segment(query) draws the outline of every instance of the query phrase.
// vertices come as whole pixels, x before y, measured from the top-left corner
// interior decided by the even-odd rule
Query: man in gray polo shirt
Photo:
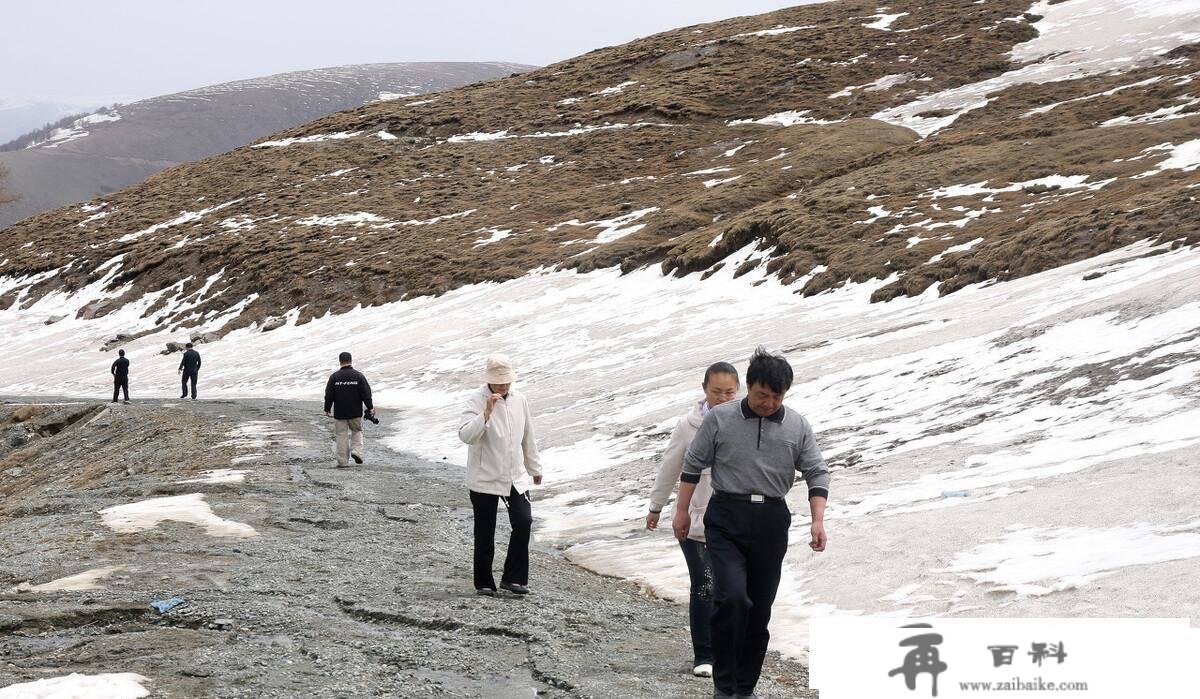
[[[784,358],[758,347],[746,371],[747,398],[717,406],[707,414],[685,457],[673,526],[677,538],[686,538],[690,525],[688,506],[703,469],[710,468],[714,492],[704,519],[714,583],[711,633],[714,659],[714,697],[720,699],[753,697],[769,641],[768,624],[787,547],[791,514],[784,499],[799,472],[806,481],[812,518],[810,547],[818,553],[825,550],[827,540],[823,520],[829,485],[828,468],[816,444],[811,426],[802,415],[783,406],[783,398],[792,385],[793,370]]]

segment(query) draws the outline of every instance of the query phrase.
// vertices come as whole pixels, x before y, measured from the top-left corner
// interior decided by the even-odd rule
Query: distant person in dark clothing
[[[325,390],[324,403],[324,413],[335,418],[335,452],[339,469],[348,467],[350,458],[358,464],[364,463],[364,444],[362,426],[365,405],[367,416],[374,413],[371,389],[365,376],[351,366],[352,358],[350,353],[342,352],[339,356],[340,369],[330,376]]]
[[[178,370],[182,379],[182,390],[181,399],[187,398],[189,382],[191,399],[195,400],[197,396],[197,386],[198,374],[201,364],[201,356],[193,347],[193,343],[188,342]]]
[[[125,356],[125,350],[119,350],[119,358],[112,363],[110,371],[114,379],[114,389],[112,402],[117,403],[119,395],[123,390],[124,396],[124,402],[129,403],[128,378],[130,361]]]

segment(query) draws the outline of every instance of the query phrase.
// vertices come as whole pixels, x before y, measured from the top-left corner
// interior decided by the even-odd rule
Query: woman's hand
[[[649,512],[646,517],[646,529],[653,531],[657,529],[660,517],[660,512]]]

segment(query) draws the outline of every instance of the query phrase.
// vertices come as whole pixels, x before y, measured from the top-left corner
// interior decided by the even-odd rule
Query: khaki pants
[[[348,467],[352,453],[362,458],[364,445],[362,425],[362,418],[354,418],[352,419],[335,419],[335,436],[336,442],[335,453],[339,467]]]

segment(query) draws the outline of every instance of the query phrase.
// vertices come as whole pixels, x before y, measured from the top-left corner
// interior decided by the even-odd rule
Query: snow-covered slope
[[[1196,66],[1194,3],[1070,0],[1031,8],[1045,17],[1025,17],[1008,5],[985,26],[1020,34],[1006,42],[1015,59],[1049,67],[1041,76],[1023,63],[1002,62],[976,76],[901,79],[887,39],[872,45],[877,55],[825,55],[820,62],[872,66],[803,100],[774,95],[735,126],[716,95],[678,105],[695,123],[650,124],[649,105],[664,106],[661,92],[637,96],[649,74],[555,91],[554,109],[604,110],[601,100],[629,98],[622,118],[503,125],[500,113],[467,111],[393,158],[422,157],[438,170],[388,170],[372,149],[448,114],[382,105],[280,135],[240,155],[282,176],[282,154],[321,160],[287,210],[261,204],[279,195],[257,189],[189,199],[167,216],[114,226],[95,237],[100,263],[76,257],[82,276],[57,267],[5,277],[0,393],[106,394],[110,354],[96,351],[118,333],[128,334],[134,395],[173,395],[177,357],[158,355],[164,343],[203,330],[225,334],[204,346],[203,395],[317,398],[339,350],[353,351],[398,425],[394,444],[460,469],[466,451],[454,436],[458,410],[488,352],[511,353],[537,413],[548,478],[535,503],[540,536],[586,567],[636,579],[664,595],[684,597],[684,566],[669,533],[640,530],[650,483],[673,421],[696,398],[703,368],[717,359],[743,364],[757,343],[785,351],[798,371],[788,405],[810,418],[834,470],[827,553],[793,545],[774,618],[776,647],[799,655],[812,614],[1200,617],[1192,582],[1200,571],[1200,478],[1200,252],[1197,248],[1200,122],[1190,106]],[[743,44],[795,67],[819,21],[903,40],[933,20],[953,46],[952,20],[917,2],[872,6],[845,2],[680,31],[661,42],[695,44],[695,54],[628,50],[596,59],[672,70],[715,44],[735,56]],[[372,297],[362,278],[386,288],[443,263],[472,273],[429,294]],[[949,119],[917,134],[873,120],[837,121],[858,108],[876,114],[936,96],[938,115],[911,109],[897,117]],[[305,276],[309,246],[319,250],[322,284],[284,286],[235,250],[255,245],[271,268]],[[226,254],[183,274],[169,251],[204,240]],[[368,185],[402,204],[334,206]],[[116,204],[97,204],[62,219],[88,228]],[[400,255],[412,240],[441,243],[440,257]],[[793,541],[804,541],[806,505],[796,493]],[[1111,37],[1104,18],[1126,24],[1137,41]],[[1023,71],[1024,78],[983,90],[967,86]],[[567,63],[527,77],[535,84],[576,68]],[[257,303],[286,322],[267,333]],[[504,83],[515,94],[545,95],[523,80]],[[1085,49],[1073,39],[1081,29],[1106,44]],[[479,94],[461,90],[437,98],[461,105]],[[983,10],[967,2],[946,4],[959,16]],[[841,92],[863,102],[830,112]],[[340,177],[350,192],[322,188]],[[852,257],[884,259],[855,269]],[[371,260],[395,252],[395,267]],[[853,145],[869,150],[838,160]],[[935,87],[902,87],[927,78]],[[152,273],[164,281],[138,287]]]

